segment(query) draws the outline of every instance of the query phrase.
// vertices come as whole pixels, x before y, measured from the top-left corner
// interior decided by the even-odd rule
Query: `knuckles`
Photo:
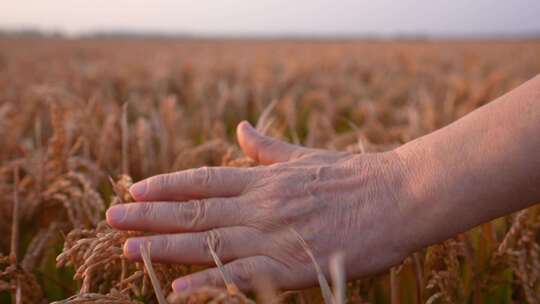
[[[156,210],[154,206],[150,203],[132,203],[127,206],[126,205],[127,209],[128,216],[126,216],[126,219],[133,219],[134,221],[138,221],[146,219],[150,219],[154,218],[156,214]]]
[[[211,168],[207,166],[204,166],[197,169],[192,170],[190,175],[191,181],[194,185],[198,185],[204,187],[211,185],[212,180],[215,178],[214,169]]]
[[[227,238],[223,236],[220,230],[211,230],[205,233],[205,237],[201,238],[202,251],[206,256],[210,257],[211,253],[209,247],[211,245],[213,250],[214,250],[218,257],[223,257],[225,254],[225,246],[224,242],[226,242]]]
[[[174,184],[176,180],[176,173],[172,173],[170,174],[163,174],[152,177],[148,180],[148,192],[151,193],[161,191],[162,189],[166,189],[170,186]]]
[[[173,256],[178,253],[176,253],[176,242],[169,237],[165,236],[160,238],[159,237],[154,248],[158,248],[156,253],[156,257],[160,257],[163,258],[167,256]]]
[[[232,277],[233,282],[237,283],[242,289],[250,289],[253,280],[256,273],[257,261],[255,260],[243,260],[236,263],[232,264],[230,273]]]
[[[204,222],[206,218],[207,208],[207,201],[203,199],[199,200],[194,200],[184,203],[172,203],[171,210],[174,215],[174,218],[177,219],[181,228],[187,230],[196,230],[200,229]]]

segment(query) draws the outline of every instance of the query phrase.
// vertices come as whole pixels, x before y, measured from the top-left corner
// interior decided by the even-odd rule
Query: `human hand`
[[[394,152],[356,155],[295,146],[258,134],[247,122],[238,125],[237,134],[242,150],[263,166],[247,168],[204,167],[151,177],[135,184],[130,190],[137,202],[112,207],[106,212],[109,225],[119,229],[144,231],[158,233],[153,236],[129,239],[124,246],[125,256],[140,260],[139,244],[150,240],[152,260],[162,262],[209,265],[213,263],[206,241],[211,233],[216,239],[216,251],[234,282],[243,290],[252,290],[255,277],[262,276],[271,280],[280,289],[297,289],[315,285],[317,281],[315,269],[299,241],[297,233],[305,240],[325,273],[328,273],[328,258],[337,251],[345,252],[345,268],[350,279],[378,272],[398,263],[408,255],[412,249],[402,237],[402,230],[406,223],[403,208],[407,203],[402,165]],[[210,268],[176,280],[173,284],[174,291],[185,291],[206,285],[223,285],[218,268]]]

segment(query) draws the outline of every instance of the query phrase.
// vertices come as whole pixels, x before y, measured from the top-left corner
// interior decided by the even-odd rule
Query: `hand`
[[[281,289],[297,289],[315,285],[317,281],[315,269],[292,228],[306,241],[322,269],[328,274],[328,258],[337,251],[345,252],[345,263],[348,279],[378,272],[398,263],[411,251],[402,235],[405,224],[403,207],[407,204],[402,166],[394,152],[357,155],[294,146],[260,135],[248,123],[244,122],[238,126],[237,134],[241,147],[246,154],[264,166],[245,168],[206,167],[155,176],[134,184],[130,190],[137,202],[113,207],[107,211],[108,223],[117,229],[138,230],[159,233],[154,236],[128,239],[124,248],[125,254],[131,259],[139,259],[139,244],[143,241],[151,241],[151,257],[159,262],[213,265],[206,241],[211,232],[217,240],[215,249],[235,283],[243,290],[253,289],[254,277],[264,276]],[[176,280],[173,284],[174,291],[185,291],[205,285],[223,285],[218,268],[210,268]]]

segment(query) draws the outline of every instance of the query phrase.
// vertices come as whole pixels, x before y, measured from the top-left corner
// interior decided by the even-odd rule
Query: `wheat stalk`
[[[210,253],[220,273],[225,284],[227,290],[231,295],[235,295],[240,293],[238,288],[231,278],[229,274],[225,269],[219,257],[215,251],[216,242],[217,238],[214,231],[210,231],[208,235],[207,241],[207,245]]]
[[[324,300],[325,304],[334,304],[335,297],[332,293],[328,283],[326,279],[322,270],[317,262],[315,257],[313,253],[309,247],[307,243],[299,233],[295,229],[291,228],[291,230],[296,236],[299,242],[303,249],[309,257],[316,271],[319,284]]]
[[[19,167],[15,167],[14,174],[14,178],[13,201],[13,206],[11,236],[10,254],[10,258],[13,264],[16,264],[18,261],[18,255],[19,237],[20,233],[19,228],[19,210],[20,206],[19,195]]]
[[[167,304],[165,297],[161,288],[160,283],[158,279],[154,270],[150,256],[150,251],[151,243],[149,242],[145,245],[141,243],[139,248],[144,264],[146,271],[150,277],[151,282],[153,286],[155,294],[159,304]]]

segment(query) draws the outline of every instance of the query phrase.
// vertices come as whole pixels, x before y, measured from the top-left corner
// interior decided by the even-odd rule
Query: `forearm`
[[[396,150],[403,163],[406,173],[408,194],[412,202],[407,206],[402,206],[405,213],[409,214],[407,226],[414,227],[408,233],[415,234],[413,241],[416,248],[440,241],[484,222],[540,202],[540,75],[518,88],[446,127],[409,143]]]

